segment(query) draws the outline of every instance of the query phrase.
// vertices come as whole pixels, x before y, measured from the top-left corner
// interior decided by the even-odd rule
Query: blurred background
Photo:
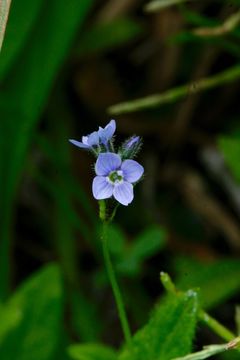
[[[99,237],[98,203],[92,198],[93,156],[69,144],[68,138],[78,139],[115,119],[117,123],[117,144],[127,137],[136,134],[143,138],[143,148],[137,160],[145,167],[145,179],[136,187],[134,203],[127,207],[119,207],[114,224],[109,231],[111,253],[125,299],[131,326],[134,331],[147,321],[150,309],[163,292],[159,279],[160,271],[168,271],[180,289],[201,287],[201,299],[203,306],[234,332],[240,321],[236,306],[239,302],[240,276],[240,104],[239,99],[240,81],[240,0],[214,0],[162,2],[157,1],[117,0],[100,1],[86,0],[21,0],[13,0],[0,60],[0,286],[1,314],[4,326],[0,331],[5,334],[11,323],[16,325],[19,314],[6,311],[5,304],[24,301],[27,309],[38,309],[32,320],[36,327],[30,327],[33,339],[47,325],[51,340],[51,356],[44,355],[41,359],[65,359],[64,344],[85,341],[103,341],[118,347],[122,341],[122,335],[113,298],[104,268]],[[11,344],[29,327],[29,318],[3,344],[0,354],[2,360],[15,358]],[[198,326],[196,347],[220,340],[204,327]],[[31,288],[15,294],[15,290],[43,267],[47,269]],[[59,267],[65,282],[60,291],[58,273]],[[224,354],[218,359],[235,359],[233,355]],[[38,359],[23,352],[22,359]],[[60,296],[56,305],[56,295]]]

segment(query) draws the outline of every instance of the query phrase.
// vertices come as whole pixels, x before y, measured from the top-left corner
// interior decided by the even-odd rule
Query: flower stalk
[[[103,227],[102,232],[102,236],[101,241],[102,239],[103,254],[106,268],[109,279],[112,289],[117,307],[118,313],[122,328],[126,343],[130,348],[131,342],[131,334],[130,327],[128,322],[125,308],[124,304],[119,285],[118,284],[114,270],[109,251],[108,242],[108,238],[107,233],[109,221],[107,221],[106,206],[105,201],[104,200],[100,201],[99,200],[100,217],[102,221]]]

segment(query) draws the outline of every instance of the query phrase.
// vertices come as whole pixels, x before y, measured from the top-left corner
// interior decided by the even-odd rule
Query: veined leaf
[[[197,319],[198,305],[197,293],[191,290],[177,295],[168,295],[164,302],[156,307],[147,325],[137,332],[133,337],[131,349],[127,348],[120,355],[119,360],[150,360],[154,359],[159,360],[169,360],[175,357],[184,355],[190,351],[195,329]]]

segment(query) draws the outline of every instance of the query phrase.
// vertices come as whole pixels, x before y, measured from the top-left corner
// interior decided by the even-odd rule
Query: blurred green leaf
[[[0,188],[1,208],[3,213],[0,217],[0,297],[5,297],[9,281],[9,258],[13,212],[13,204],[25,157],[36,124],[47,102],[49,94],[58,72],[67,55],[77,30],[84,19],[93,2],[92,0],[85,0],[80,2],[76,0],[67,3],[63,0],[54,0],[50,2],[45,0],[27,43],[18,58],[15,66],[8,75],[4,84],[4,92],[0,96],[0,109],[2,119],[0,125]],[[23,6],[18,16],[25,17],[26,10]],[[4,154],[8,154],[7,162]]]
[[[136,238],[135,239],[129,251],[130,258],[131,257],[135,257],[138,261],[142,261],[147,258],[153,255],[158,251],[162,249],[166,243],[166,233],[164,229],[159,227],[160,226],[153,226],[148,228]]]
[[[154,255],[163,248],[166,242],[166,234],[165,230],[157,226],[152,226],[147,229],[136,238],[134,240],[131,245],[126,248],[125,253],[122,257],[117,264],[117,270],[123,274],[128,275],[135,275],[139,272],[144,261],[148,258]]]
[[[142,33],[143,28],[138,22],[132,19],[128,18],[118,18],[113,21],[105,23],[101,23],[94,25],[87,31],[83,34],[79,40],[79,46],[76,50],[76,55],[86,55],[93,52],[101,52],[110,50],[127,42],[133,40]]]
[[[101,344],[92,343],[89,343],[85,344],[80,344],[72,345],[68,348],[68,352],[71,358],[75,360],[115,360],[117,359],[117,355],[114,349],[110,348]]]
[[[12,317],[11,313],[12,309],[16,313],[20,313],[20,318],[17,323],[9,330],[1,340],[0,345],[0,358],[3,360],[46,360],[51,359],[58,343],[62,319],[63,305],[63,293],[59,268],[55,265],[49,265],[40,270],[24,283],[16,292],[6,305],[6,312],[10,314],[10,322]]]
[[[108,243],[109,249],[113,255],[122,257],[124,250],[125,245],[126,247],[126,239],[124,234],[120,227],[114,224],[110,224],[107,228],[107,233]]]
[[[96,304],[91,303],[90,299],[86,298],[78,291],[72,291],[70,295],[70,302],[72,314],[71,313],[73,327],[77,333],[83,341],[96,341],[100,336],[103,324],[98,318],[96,307]]]
[[[168,360],[178,356],[182,356],[190,352],[196,325],[198,308],[198,301],[196,292],[189,290],[188,292],[177,295],[169,295],[162,304],[158,305],[154,311],[147,325],[137,332],[133,337],[131,349],[126,348],[119,357],[120,360],[151,360],[155,359]]]
[[[179,274],[179,278],[176,282],[178,288],[182,289],[186,289],[190,287],[199,288],[200,290],[199,295],[202,307],[206,309],[212,308],[235,294],[240,288],[240,262],[237,260],[222,260],[211,263],[200,263],[195,259],[193,260],[185,258],[183,259],[178,259],[176,263],[177,269]]]
[[[226,163],[238,182],[240,182],[240,165],[239,161],[240,155],[240,137],[222,136],[218,138],[218,143],[219,147],[223,154]]]
[[[235,320],[236,320],[237,335],[240,336],[240,307],[239,304],[236,308]]]
[[[22,318],[22,315],[15,306],[6,306],[2,304],[0,306],[0,320],[1,318],[0,327],[0,345],[4,338],[8,333],[10,331],[16,327],[20,322]]]
[[[42,6],[43,6],[44,0],[22,0],[20,1],[16,0],[12,0],[11,9],[9,16],[8,25],[6,31],[5,37],[0,58],[0,79],[1,81],[13,64],[20,52],[23,48],[29,37],[36,21]]]

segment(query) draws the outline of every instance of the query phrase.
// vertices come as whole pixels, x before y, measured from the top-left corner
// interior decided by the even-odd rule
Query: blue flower
[[[106,145],[104,146],[108,147],[108,143],[111,139],[116,129],[116,124],[115,120],[111,120],[105,127],[106,128],[99,127],[99,131],[95,131],[90,134],[86,136],[82,136],[82,140],[81,142],[73,139],[69,139],[69,140],[72,144],[81,148],[88,149],[93,149],[94,146],[98,146],[101,144]]]
[[[98,133],[100,140],[101,143],[105,145],[107,145],[108,141],[110,141],[112,137],[115,132],[116,128],[116,124],[115,120],[111,120],[105,127],[106,128],[99,127]]]
[[[117,154],[109,152],[99,154],[98,158],[95,165],[95,171],[97,176],[93,179],[92,189],[94,198],[98,200],[107,199],[113,196],[117,201],[123,205],[127,205],[131,203],[134,197],[133,192],[133,183],[137,182],[143,175],[144,169],[139,163],[133,160],[126,160],[122,161],[120,156]]]
[[[73,139],[69,139],[70,142],[75,145],[81,148],[87,149],[91,149],[94,146],[98,146],[99,144],[99,136],[97,131],[94,132],[86,136],[82,136],[82,142]]]

